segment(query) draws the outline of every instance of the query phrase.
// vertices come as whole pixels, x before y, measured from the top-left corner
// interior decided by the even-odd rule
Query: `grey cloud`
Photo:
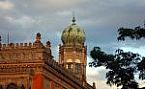
[[[143,4],[144,0],[141,1],[133,0],[124,1],[126,0],[93,0],[94,1],[86,0],[80,1],[76,0],[72,1],[62,0],[60,2],[53,0],[9,0],[10,2],[14,4],[14,8],[8,11],[3,11],[0,13],[1,17],[0,23],[1,29],[0,31],[4,33],[9,32],[14,34],[16,35],[12,38],[16,38],[18,39],[13,39],[18,41],[31,40],[31,33],[36,34],[34,33],[41,32],[44,36],[44,40],[50,39],[55,46],[59,43],[60,43],[60,38],[55,38],[56,40],[54,41],[54,35],[57,35],[57,32],[61,32],[71,21],[71,15],[72,11],[75,11],[78,24],[85,29],[87,38],[87,42],[92,44],[88,46],[92,48],[92,45],[97,45],[101,46],[102,44],[106,49],[110,43],[111,46],[113,44],[112,43],[116,42],[117,29],[122,26],[128,27],[132,27],[137,25],[139,24],[140,25],[145,16],[144,17],[145,12],[143,8],[145,7],[144,2]],[[21,19],[22,20],[21,24],[15,23],[11,23],[5,20],[6,16],[11,17],[15,20]],[[33,23],[27,23],[24,18],[23,20],[22,17],[26,16],[34,21]],[[25,39],[24,35],[27,35],[27,39]],[[17,35],[20,34],[23,33],[22,35]]]
[[[97,68],[99,69],[95,70],[98,74],[94,75],[96,74],[93,75],[90,75],[89,77],[90,79],[95,81],[96,80],[100,81],[105,80],[106,72],[106,70],[102,68]]]
[[[0,35],[3,35],[3,39],[5,43],[6,41],[6,34],[10,32],[11,42],[33,42],[35,39],[35,34],[39,31],[42,35],[42,42],[44,43],[48,40],[50,40],[52,44],[53,55],[54,55],[56,59],[57,57],[58,52],[57,47],[61,42],[61,33],[65,27],[71,24],[72,15],[72,11],[75,11],[77,24],[85,30],[86,34],[86,39],[87,39],[86,43],[88,47],[88,56],[90,51],[94,46],[99,46],[104,50],[110,53],[114,52],[115,49],[120,47],[127,46],[135,47],[144,46],[144,40],[138,41],[132,41],[128,40],[124,42],[119,42],[116,40],[117,34],[117,29],[120,27],[134,27],[139,25],[143,25],[143,21],[145,18],[145,0],[70,0],[35,0],[8,0],[12,5],[13,3],[13,8],[7,10],[1,9],[0,10]],[[105,72],[104,70],[100,70],[100,74],[97,75],[97,79],[100,80],[104,80],[104,78],[100,75],[104,75],[103,71]],[[92,75],[91,79],[93,79],[95,76]]]
[[[117,29],[122,26],[128,27],[132,27],[137,25],[139,24],[140,25],[145,16],[144,17],[145,12],[143,8],[145,7],[144,2],[143,4],[144,0],[141,1],[133,0],[124,1],[126,0],[93,0],[94,1],[86,0],[80,1],[76,0],[72,1],[63,0],[59,1],[53,0],[9,0],[9,1],[14,4],[14,8],[8,11],[3,11],[0,13],[1,17],[0,23],[1,29],[0,31],[4,33],[8,32],[12,33],[16,33],[14,37],[12,38],[16,38],[18,39],[13,39],[18,41],[31,40],[31,33],[36,34],[34,33],[41,32],[44,36],[44,40],[50,39],[56,47],[59,42],[60,44],[60,38],[56,38],[53,36],[58,34],[56,33],[58,32],[62,32],[62,31],[71,21],[71,15],[72,11],[76,12],[77,23],[86,30],[87,42],[92,44],[88,46],[92,48],[92,45],[99,45],[99,46],[103,45],[103,47],[107,48],[109,44],[112,45],[112,43],[116,42]],[[6,16],[11,17],[15,20],[21,19],[22,21],[20,25],[20,23],[11,23],[5,20]],[[29,23],[23,19],[22,18],[25,16],[33,20],[33,23]],[[27,35],[27,39],[25,39],[24,35]],[[22,34],[23,36],[19,35],[17,34]],[[55,38],[55,42],[53,39]]]

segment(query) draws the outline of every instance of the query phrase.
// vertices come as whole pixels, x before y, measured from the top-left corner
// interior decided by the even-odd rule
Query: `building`
[[[87,49],[84,45],[85,41],[85,34],[83,30],[75,23],[75,19],[73,16],[72,24],[65,29],[62,33],[62,45],[60,45],[59,52],[59,62],[56,62],[53,58],[51,52],[51,43],[48,41],[45,46],[41,41],[41,34],[39,33],[36,34],[36,38],[34,42],[34,43],[15,43],[4,44],[0,43],[0,89],[96,89],[94,83],[92,87],[91,85],[87,83],[86,78],[86,60],[87,62],[86,53]]]

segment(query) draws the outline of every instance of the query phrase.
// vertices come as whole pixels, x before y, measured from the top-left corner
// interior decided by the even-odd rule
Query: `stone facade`
[[[46,45],[42,44],[41,41],[41,35],[39,32],[36,36],[36,39],[34,43],[20,43],[13,44],[15,43],[5,44],[0,44],[0,89],[95,89],[95,86],[93,87],[86,82],[81,79],[74,74],[72,72],[65,68],[54,60],[53,60],[50,47],[51,47],[49,40]],[[83,55],[87,55],[85,51]],[[83,49],[85,50],[84,46]]]
[[[86,58],[87,60],[86,55],[87,55],[86,52],[86,46],[80,45],[60,45],[59,52],[60,50],[59,56],[60,60],[59,58],[59,64],[63,66],[65,68],[71,71],[82,81],[86,81]]]

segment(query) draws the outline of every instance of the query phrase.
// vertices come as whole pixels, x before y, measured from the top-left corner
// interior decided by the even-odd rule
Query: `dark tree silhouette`
[[[139,63],[138,63],[137,67],[138,65],[138,70],[140,73],[139,74],[139,78],[143,80],[145,79],[145,57],[143,57],[141,62]]]
[[[133,28],[126,28],[122,27],[118,29],[118,38],[116,39],[124,41],[126,37],[130,37],[129,38],[138,40],[142,38],[145,38],[145,21],[144,23],[144,27],[142,27],[138,26],[132,29]]]
[[[137,82],[133,81],[129,82],[127,86],[129,86],[130,89],[138,89],[138,87],[139,87]]]
[[[143,88],[138,88],[138,84],[135,80],[134,77],[137,72],[139,72],[139,79],[145,80],[145,57],[141,57],[139,54],[131,52],[124,52],[124,51],[119,49],[117,50],[116,51],[114,55],[112,54],[108,54],[101,50],[102,49],[98,47],[94,47],[92,51],[91,50],[90,55],[93,59],[93,61],[89,63],[89,66],[92,67],[92,66],[97,67],[103,66],[107,69],[109,70],[106,74],[107,81],[106,83],[110,85],[122,86],[122,89],[145,89]],[[144,27],[141,27],[139,26],[132,29],[130,28],[123,28],[123,27],[118,29],[118,35],[117,39],[120,41],[123,41],[128,37],[132,39],[140,40],[141,38],[145,38],[145,24],[144,22]]]
[[[124,41],[126,37],[128,37],[132,39],[140,40],[141,38],[145,38],[145,20],[144,23],[144,27],[141,27],[139,26],[132,29],[126,28],[119,28],[118,31],[118,40]],[[143,57],[140,63],[137,64],[137,66],[139,73],[139,78],[143,80],[144,78],[145,80],[145,57]]]
[[[116,51],[114,55],[112,54],[108,54],[104,52],[98,47],[94,47],[90,54],[91,56],[94,60],[88,64],[92,67],[92,66],[97,67],[103,66],[107,69],[108,69],[110,70],[106,73],[107,83],[108,84],[111,86],[112,85],[116,85],[117,87],[122,86],[122,89],[127,89],[132,87],[136,87],[137,88],[139,83],[135,82],[134,77],[134,73],[136,73],[137,69],[137,65],[141,59],[140,55],[136,54],[137,53],[128,52],[124,52],[124,51],[119,49],[117,50]]]

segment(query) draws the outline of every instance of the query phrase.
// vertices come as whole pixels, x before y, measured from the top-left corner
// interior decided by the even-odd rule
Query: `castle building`
[[[84,45],[85,41],[85,34],[83,30],[75,23],[75,19],[73,16],[72,24],[63,30],[61,38],[63,44],[59,46],[59,60],[57,63],[53,58],[51,52],[51,44],[48,40],[45,45],[41,42],[41,34],[37,32],[36,37],[34,43],[16,43],[2,44],[0,41],[0,89],[96,89],[94,83],[92,87],[91,85],[87,83],[86,78],[86,67],[87,57],[86,59],[87,53],[86,55],[87,47]]]

